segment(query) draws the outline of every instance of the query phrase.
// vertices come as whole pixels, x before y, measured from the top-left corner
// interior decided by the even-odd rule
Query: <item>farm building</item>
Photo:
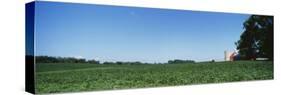
[[[230,61],[241,60],[241,57],[237,51],[224,51],[224,56],[225,54],[224,61]],[[260,61],[269,60],[269,58],[257,57],[258,58],[254,57],[252,58],[251,59],[251,60],[255,60]]]
[[[224,53],[225,57],[225,61],[231,61],[238,60],[239,59],[239,55],[237,51],[225,51]]]

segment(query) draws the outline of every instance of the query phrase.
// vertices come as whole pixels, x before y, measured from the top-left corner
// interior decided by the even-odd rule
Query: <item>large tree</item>
[[[269,60],[273,60],[273,16],[254,15],[251,15],[243,24],[244,28],[244,32],[241,34],[240,39],[235,43],[239,52],[239,53],[243,59],[253,59],[257,57],[265,57],[271,59]]]

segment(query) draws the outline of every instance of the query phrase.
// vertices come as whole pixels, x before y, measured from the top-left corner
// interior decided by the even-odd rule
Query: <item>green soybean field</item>
[[[47,93],[70,92],[83,91],[102,90],[125,89],[141,88],[152,87],[156,87],[173,86],[195,84],[217,83],[228,82],[244,81],[257,80],[264,80],[273,79],[273,61],[235,61],[233,62],[213,62],[197,63],[175,64],[124,64],[120,65],[116,64],[98,64],[76,63],[36,63],[36,93]]]

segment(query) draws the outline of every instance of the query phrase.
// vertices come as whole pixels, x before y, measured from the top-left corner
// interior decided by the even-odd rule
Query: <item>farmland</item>
[[[236,61],[234,62],[225,62],[203,63],[174,64],[140,64],[136,65],[124,64],[120,65],[114,64],[108,64],[104,65],[100,64],[72,63],[36,63],[36,93],[45,93],[68,92],[85,91],[100,90],[123,89],[133,88],[156,87],[171,86],[193,84],[217,83],[226,82],[244,81],[255,80],[262,80],[273,79],[273,61]]]

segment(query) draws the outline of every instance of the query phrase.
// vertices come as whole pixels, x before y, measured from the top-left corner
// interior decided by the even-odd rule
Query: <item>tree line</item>
[[[87,60],[83,58],[66,57],[61,57],[45,56],[36,56],[35,59],[37,63],[89,63],[96,64],[100,64],[100,62],[95,60]]]
[[[83,63],[100,64],[118,64],[116,65],[126,64],[130,65],[131,64],[137,65],[142,64],[152,64],[152,63],[138,62],[140,61],[130,62],[126,62],[120,61],[112,62],[106,61],[102,63],[102,62],[92,59],[91,60],[87,60],[83,58],[66,57],[62,57],[46,56],[36,56],[35,59],[37,63]],[[191,63],[195,63],[195,61],[191,60],[184,60],[176,59],[174,60],[170,60],[166,63],[153,63],[155,64],[180,64]]]
[[[244,29],[244,30],[240,37],[240,39],[236,42],[235,43],[237,47],[237,50],[239,50],[240,57],[243,59],[250,60],[256,60],[254,59],[259,57],[264,58],[268,58],[269,60],[273,60],[273,16],[256,15],[252,15],[243,23]]]
[[[169,59],[168,64],[180,64],[191,63],[195,63],[195,61],[193,60],[184,60],[177,59],[173,60],[170,60]]]

